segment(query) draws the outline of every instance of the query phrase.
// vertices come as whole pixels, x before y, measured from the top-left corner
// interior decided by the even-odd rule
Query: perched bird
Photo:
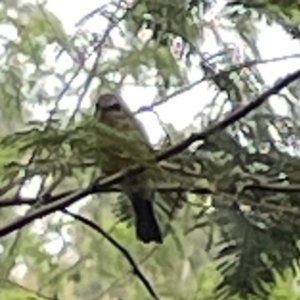
[[[136,175],[130,175],[125,178],[121,184],[121,186],[123,191],[131,201],[134,213],[136,232],[137,238],[143,242],[148,243],[152,242],[161,243],[163,242],[162,233],[155,214],[153,201],[155,194],[149,183],[149,180],[145,174],[140,174]],[[100,96],[96,104],[95,116],[100,122],[128,135],[136,137],[134,141],[136,141],[136,147],[140,147],[141,151],[147,147],[150,149],[146,134],[142,125],[134,118],[132,116],[127,106],[119,96],[107,93]],[[120,158],[116,164],[115,156],[103,163],[102,169],[105,174],[109,175],[119,171],[123,167],[127,167],[127,163],[124,159],[124,166],[120,166]],[[121,144],[118,151],[121,157],[122,155],[122,148]]]

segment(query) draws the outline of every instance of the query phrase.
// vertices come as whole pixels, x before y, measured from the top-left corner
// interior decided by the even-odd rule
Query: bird
[[[137,239],[146,244],[153,242],[160,244],[164,243],[162,233],[154,208],[154,204],[155,192],[149,183],[149,179],[144,173],[135,175],[128,174],[120,184],[122,191],[129,199],[133,208],[136,234]],[[133,117],[127,105],[119,95],[111,93],[107,93],[99,96],[96,102],[95,113],[96,119],[106,125],[111,127],[119,132],[123,132],[127,135],[134,136],[136,143],[134,143],[142,152],[146,147],[151,149],[145,129],[137,119]],[[107,175],[120,171],[120,167],[127,167],[128,161],[120,159],[116,160],[116,157],[112,157],[102,164],[102,172]],[[118,150],[121,157],[122,151],[122,144]]]

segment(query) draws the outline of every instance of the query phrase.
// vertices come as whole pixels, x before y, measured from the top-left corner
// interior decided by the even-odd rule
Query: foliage
[[[43,5],[4,3],[0,8],[0,23],[16,31],[16,38],[8,37],[1,38],[0,81],[1,96],[0,191],[0,232],[12,224],[14,229],[0,239],[1,283],[0,294],[6,299],[151,299],[149,292],[153,288],[161,299],[295,299],[299,297],[295,281],[299,272],[299,160],[298,81],[296,76],[292,85],[283,89],[277,97],[284,100],[288,113],[282,117],[276,114],[270,103],[266,102],[241,118],[227,115],[228,110],[239,111],[262,98],[262,91],[268,89],[255,63],[262,62],[256,40],[259,34],[259,20],[263,18],[277,24],[297,39],[299,12],[297,1],[228,1],[218,12],[213,12],[217,4],[212,1],[165,1],[142,0],[133,2],[128,6],[111,1],[108,5],[85,17],[81,24],[86,36],[70,36],[64,32],[63,24]],[[93,104],[99,94],[108,91],[120,93],[131,85],[146,90],[150,85],[157,95],[148,107],[138,96],[130,101],[140,100],[135,114],[146,111],[156,115],[166,134],[153,151],[143,145],[137,147],[136,138],[95,121],[92,116]],[[163,246],[144,245],[135,240],[132,229],[133,217],[129,202],[120,190],[118,173],[112,180],[101,177],[101,167],[109,159],[121,168],[125,165],[131,167],[137,164],[145,169],[157,193],[157,212],[166,236]],[[171,124],[165,124],[158,113],[161,106],[168,105],[183,95],[182,106],[188,105],[189,91],[201,84],[217,93],[195,112],[195,123],[180,133]],[[81,200],[78,207],[72,206],[79,216],[88,219],[94,226],[85,226],[65,208],[50,216],[42,210],[67,200]],[[35,196],[25,197],[21,191],[27,181],[37,175],[42,182]],[[244,50],[224,40],[221,29],[232,30],[244,44]],[[92,17],[107,24],[107,29],[85,29]],[[46,107],[48,120],[35,120],[33,107]],[[214,35],[218,52],[206,47],[206,30]],[[192,82],[191,73],[201,72],[202,79]],[[34,213],[38,214],[30,226],[23,228],[27,221]],[[144,284],[140,273],[147,279],[151,289]],[[62,69],[58,68],[61,61],[68,61]],[[20,276],[22,268],[26,268],[25,275]],[[53,80],[53,89],[46,85]],[[128,260],[128,252],[135,261]],[[176,113],[170,107],[169,114]],[[66,111],[63,101],[68,102]]]

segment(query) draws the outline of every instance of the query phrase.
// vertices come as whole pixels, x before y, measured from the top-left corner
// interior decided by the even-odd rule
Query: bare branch
[[[127,260],[131,266],[133,274],[137,276],[138,278],[143,284],[153,299],[159,300],[160,299],[149,281],[145,276],[140,269],[132,256],[128,250],[117,241],[110,235],[94,222],[80,215],[71,212],[65,209],[64,208],[63,212],[68,215],[72,216],[74,219],[79,221],[99,233],[106,239],[116,248],[118,249]]]

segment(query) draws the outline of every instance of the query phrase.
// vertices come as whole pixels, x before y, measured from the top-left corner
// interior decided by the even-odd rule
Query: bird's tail
[[[154,210],[153,203],[150,199],[146,198],[144,194],[135,192],[131,194],[130,198],[132,203],[135,215],[136,234],[138,239],[139,239],[145,243],[155,242],[158,243],[162,243],[163,241],[161,230],[158,223],[157,219],[156,219]]]

